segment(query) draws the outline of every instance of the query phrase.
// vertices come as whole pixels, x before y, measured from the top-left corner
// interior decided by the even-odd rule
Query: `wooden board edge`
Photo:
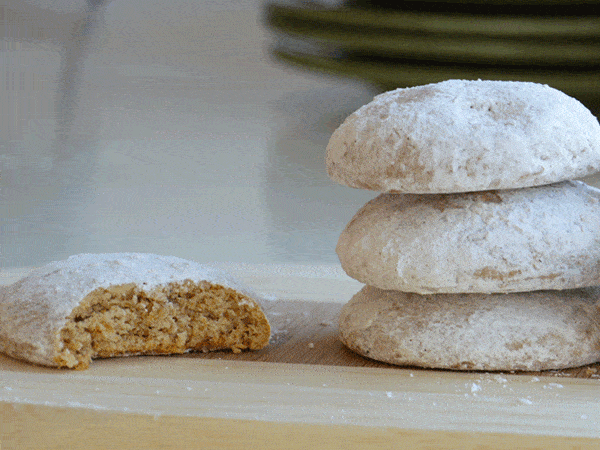
[[[112,448],[128,449],[149,448],[174,449],[188,448],[201,449],[221,449],[260,448],[264,450],[285,448],[289,450],[315,448],[322,450],[339,449],[351,450],[386,449],[396,448],[462,450],[525,449],[555,448],[568,449],[597,449],[600,444],[600,439],[547,436],[528,436],[512,434],[445,431],[417,430],[349,425],[322,425],[189,417],[151,416],[136,414],[114,414],[104,411],[92,411],[73,408],[55,408],[39,405],[13,405],[0,402],[0,446],[1,450],[54,449],[88,450]]]

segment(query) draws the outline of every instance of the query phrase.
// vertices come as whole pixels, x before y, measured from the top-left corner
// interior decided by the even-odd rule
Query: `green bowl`
[[[330,47],[328,53],[304,52],[278,45],[272,52],[275,58],[283,63],[307,70],[362,80],[376,86],[382,91],[443,81],[449,79],[488,79],[495,80],[528,81],[546,84],[562,91],[580,100],[597,115],[600,111],[600,78],[596,69],[570,70],[555,70],[510,66],[445,64],[423,63],[413,60],[391,59],[365,59],[339,53],[332,55]]]
[[[583,17],[561,16],[522,16],[459,14],[405,10],[382,10],[351,7],[326,8],[314,2],[306,3],[298,1],[266,3],[265,22],[279,39],[272,53],[278,61],[307,70],[360,79],[385,90],[437,82],[452,78],[530,81],[547,84],[579,99],[597,114],[600,95],[600,18],[597,14]],[[543,12],[548,5],[570,5],[570,0],[464,0],[460,4],[474,5],[482,3],[537,5]],[[455,3],[459,0],[431,0],[419,3]],[[573,4],[588,6],[596,4],[594,0],[581,0]]]
[[[284,30],[287,26],[296,27],[300,24],[318,29],[343,30],[361,33],[367,30],[389,33],[409,33],[426,34],[431,33],[454,36],[473,37],[490,37],[556,40],[600,39],[600,19],[599,15],[570,17],[562,16],[524,16],[496,15],[492,16],[470,13],[441,13],[406,11],[385,11],[346,7],[338,8],[317,7],[315,3],[306,3],[298,1],[267,3],[265,12],[267,25]]]

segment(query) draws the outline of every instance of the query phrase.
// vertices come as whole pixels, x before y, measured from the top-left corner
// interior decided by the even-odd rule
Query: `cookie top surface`
[[[51,262],[33,271],[25,277],[12,285],[0,288],[0,304],[9,304],[31,302],[47,302],[50,308],[58,315],[65,315],[86,295],[97,288],[132,283],[149,290],[157,286],[188,279],[195,281],[203,280],[225,285],[234,288],[238,287],[242,291],[247,290],[224,272],[213,267],[177,257],[143,253],[101,253],[99,254],[79,254],[71,256],[65,260]]]
[[[349,276],[363,283],[381,288],[424,294],[431,293],[513,292],[549,289],[570,289],[600,284],[600,190],[579,181],[566,181],[555,184],[521,189],[453,194],[380,194],[358,211],[340,235],[336,249],[343,268]]]
[[[326,161],[328,173],[334,181],[353,187],[385,192],[424,193],[446,193],[517,188],[551,183],[583,176],[600,171],[600,124],[587,108],[575,99],[546,85],[527,82],[449,80],[444,82],[396,90],[381,94],[349,116],[333,134],[328,144]]]
[[[424,296],[366,286],[342,308],[340,316],[340,336],[345,345],[364,356],[393,364],[445,369],[464,370],[538,371],[580,366],[600,361],[600,291],[598,287],[574,290],[503,294],[441,294]]]

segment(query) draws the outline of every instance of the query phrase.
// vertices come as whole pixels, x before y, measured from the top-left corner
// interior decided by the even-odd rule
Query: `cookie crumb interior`
[[[97,289],[87,295],[68,317],[65,326],[59,331],[57,364],[62,367],[86,370],[92,359],[139,354],[176,354],[192,351],[209,351],[229,349],[236,353],[246,349],[257,350],[267,345],[270,337],[270,326],[263,312],[255,301],[233,289],[205,281],[197,282],[187,281],[171,283],[147,291],[135,284],[126,284]]]

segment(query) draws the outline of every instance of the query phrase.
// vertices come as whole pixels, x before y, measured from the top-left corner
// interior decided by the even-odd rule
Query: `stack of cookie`
[[[463,370],[545,370],[578,366],[600,361],[600,248],[600,190],[573,179],[600,171],[600,123],[579,101],[545,85],[521,82],[448,80],[450,81],[383,93],[348,117],[332,136],[327,149],[327,169],[333,180],[349,186],[382,192],[357,213],[339,237],[337,252],[346,274],[367,285],[343,307],[340,317],[340,337],[346,346],[364,356],[393,364]]]

